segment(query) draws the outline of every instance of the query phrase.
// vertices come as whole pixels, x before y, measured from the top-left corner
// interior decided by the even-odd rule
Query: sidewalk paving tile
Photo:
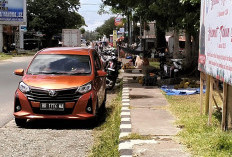
[[[121,141],[119,147],[119,151],[122,157],[124,156],[127,157],[137,156],[142,157],[187,157],[192,156],[188,153],[184,151],[185,147],[174,140],[173,139],[180,129],[174,125],[175,117],[165,108],[169,105],[166,99],[161,90],[157,87],[149,87],[143,86],[130,78],[126,79],[124,77],[124,82],[127,82],[125,87],[124,85],[123,94],[124,98],[129,95],[129,99],[123,99],[122,102],[122,107],[120,132],[120,137],[127,136],[131,133],[135,133],[141,135],[148,135],[158,140],[150,144],[149,142],[155,140],[152,140],[145,142],[147,140],[141,140],[144,142],[131,142],[134,140],[128,141]]]

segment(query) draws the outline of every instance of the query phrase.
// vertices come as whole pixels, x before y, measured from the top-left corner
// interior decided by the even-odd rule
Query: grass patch
[[[221,131],[220,126],[220,122],[216,116],[213,116],[212,122],[212,126],[207,125],[208,120],[208,116],[200,116],[200,95],[191,95],[189,96],[165,96],[170,104],[170,109],[175,115],[178,119],[176,123],[180,126],[183,126],[183,130],[178,135],[183,143],[189,148],[194,156],[203,156],[207,157],[212,156],[220,156],[227,157],[232,156],[232,134],[229,132],[225,132]]]
[[[0,53],[0,60],[4,60],[11,59],[13,57],[21,57],[30,56],[34,56],[36,53],[36,51],[23,51],[18,53],[14,52],[11,52],[6,54],[4,53]]]
[[[117,157],[119,156],[118,147],[119,143],[120,125],[121,117],[120,119],[121,108],[122,94],[121,89],[119,93],[117,96],[111,103],[109,107],[108,109],[107,107],[107,114],[108,114],[105,122],[100,126],[94,129],[95,134],[97,134],[95,138],[95,143],[91,152],[90,157]]]
[[[12,55],[7,55],[3,53],[0,53],[0,60],[4,60],[9,59],[13,57]]]
[[[149,135],[147,135],[143,136],[145,135],[140,135],[136,133],[131,133],[133,134],[130,134],[127,136],[121,138],[121,140],[124,140],[122,141],[127,140],[150,140],[153,138]]]
[[[160,62],[153,62],[155,61],[151,62],[153,61],[149,62],[150,66],[152,66],[156,68],[156,69],[160,69]]]

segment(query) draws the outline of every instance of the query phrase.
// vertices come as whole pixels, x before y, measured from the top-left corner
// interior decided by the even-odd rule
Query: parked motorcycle
[[[179,76],[179,74],[183,69],[182,64],[183,64],[182,60],[183,62],[183,59],[171,59],[171,60],[173,63],[172,70],[173,68],[173,77],[175,78]]]
[[[119,62],[117,57],[113,50],[109,50],[109,49],[104,51],[100,54],[101,56],[101,57],[105,70],[107,73],[106,81],[106,85],[108,90],[112,90],[116,83],[116,81],[118,77],[119,72],[118,72],[121,68],[121,62]]]
[[[163,77],[172,78],[177,78],[182,70],[183,69],[182,66],[183,63],[182,62],[183,59],[171,59],[172,63],[172,65],[170,65],[164,64],[163,67]]]

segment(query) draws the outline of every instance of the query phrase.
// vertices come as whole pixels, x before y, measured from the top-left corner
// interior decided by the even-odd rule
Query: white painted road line
[[[129,99],[129,95],[122,95],[122,99]]]
[[[120,127],[120,129],[130,129],[132,127],[131,124],[121,124]]]
[[[119,144],[119,150],[126,149],[132,149],[132,143],[130,141],[126,141]]]
[[[131,120],[130,118],[121,118],[121,122],[127,122]]]
[[[123,112],[122,111],[121,116],[130,116],[130,112]]]
[[[130,106],[130,104],[125,102],[126,103],[122,103],[123,106]]]
[[[122,99],[122,102],[129,102],[131,100],[129,99]]]
[[[122,89],[124,90],[129,90],[129,88],[127,87],[125,88]]]
[[[122,96],[129,96],[129,93],[123,93]]]
[[[127,132],[122,132],[121,134],[120,132],[119,138],[125,137],[129,135],[131,133]]]
[[[130,117],[130,108],[129,110],[130,104],[130,100],[129,96],[130,90],[128,86],[128,80],[125,78],[123,78],[123,82],[122,97],[122,104],[121,113],[121,117]],[[131,127],[132,129],[131,120],[130,118],[121,118],[121,122],[120,129],[121,131],[119,137],[120,138],[127,136],[131,133]],[[124,143],[120,143],[119,146],[120,157],[132,157],[132,145],[130,143],[122,142]],[[124,123],[126,124],[123,124]]]
[[[131,110],[127,107],[122,107],[121,110],[125,110],[123,111],[128,110],[126,111]]]
[[[134,145],[141,144],[157,144],[158,142],[154,140],[129,140],[131,141],[126,141],[119,144],[119,150],[126,149],[132,149],[133,144]]]
[[[122,91],[122,94],[129,93],[129,91]]]

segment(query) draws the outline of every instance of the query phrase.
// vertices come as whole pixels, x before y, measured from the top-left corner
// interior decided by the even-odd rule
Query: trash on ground
[[[161,86],[161,88],[166,94],[167,95],[187,95],[200,94],[200,88],[194,88],[178,89],[174,89],[174,86],[168,86],[164,85],[166,86]],[[203,93],[205,93],[206,89],[203,89]]]

